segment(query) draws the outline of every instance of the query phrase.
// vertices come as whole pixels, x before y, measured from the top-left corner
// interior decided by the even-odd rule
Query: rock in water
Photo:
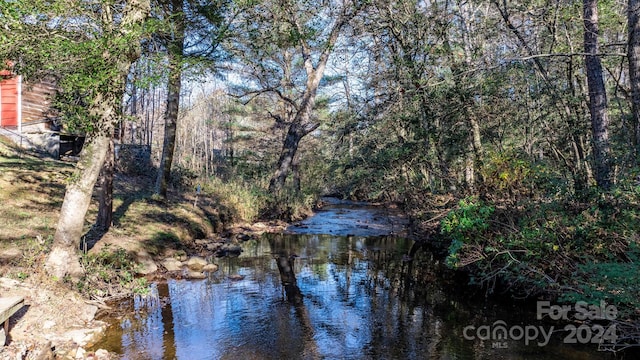
[[[203,267],[207,265],[207,260],[201,257],[195,256],[189,259],[186,263],[189,269],[196,271],[201,271]]]
[[[180,271],[183,265],[181,261],[180,261],[175,258],[171,257],[164,260],[163,259],[162,265],[170,272],[176,271]]]
[[[203,272],[197,271],[189,271],[187,275],[188,278],[191,279],[205,279],[206,277],[206,276]]]
[[[202,269],[203,272],[216,272],[218,269],[219,268],[217,264],[206,264]]]

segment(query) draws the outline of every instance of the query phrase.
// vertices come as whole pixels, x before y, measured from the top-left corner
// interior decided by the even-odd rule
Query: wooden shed
[[[44,79],[32,84],[23,84],[23,76],[11,74],[8,70],[0,71],[0,126],[5,128],[14,129],[21,133],[37,133],[45,131],[57,130],[55,123],[57,115],[55,111],[51,108],[51,104],[56,91],[53,81]]]
[[[64,132],[58,120],[58,113],[52,106],[56,90],[55,82],[51,79],[41,79],[32,83],[25,83],[22,76],[14,74],[9,70],[1,70],[0,75],[0,134],[8,137],[21,146],[46,152],[55,157],[66,155],[77,155],[82,147],[84,136],[76,134],[69,134]]]

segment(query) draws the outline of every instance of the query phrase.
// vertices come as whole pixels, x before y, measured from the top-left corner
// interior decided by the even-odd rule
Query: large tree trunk
[[[94,186],[104,162],[114,128],[112,124],[105,127],[105,130],[88,138],[80,155],[80,159],[73,176],[74,181],[67,186],[54,239],[52,250],[47,259],[45,265],[46,271],[60,282],[68,275],[74,280],[78,279],[84,274],[79,261],[78,254],[79,246],[85,220],[85,216],[89,206]],[[110,106],[110,102],[104,102],[102,110],[107,117],[111,115],[114,108]]]
[[[629,73],[631,89],[632,103],[632,136],[634,147],[634,157],[636,160],[640,159],[640,0],[628,0],[628,51]]]
[[[317,63],[314,67],[309,45],[303,37],[300,38],[300,46],[304,61],[304,66],[307,77],[305,89],[303,96],[295,116],[289,128],[283,144],[283,147],[273,176],[270,181],[269,187],[269,191],[277,193],[284,187],[289,172],[301,139],[308,134],[318,128],[320,124],[312,120],[312,112],[314,109],[316,94],[322,78],[330,55],[337,41],[343,26],[346,24],[351,15],[344,13],[336,21],[331,29],[330,34],[323,49],[318,58]],[[302,28],[298,22],[299,19],[292,19],[294,24],[302,34],[303,32]]]
[[[320,69],[312,73],[311,80],[307,84],[307,90],[302,105],[289,126],[275,171],[270,181],[269,188],[269,192],[276,193],[283,189],[288,175],[291,170],[301,139],[319,127],[319,123],[311,121],[311,115],[315,101],[315,96],[324,67],[323,65]]]
[[[269,191],[275,193],[279,192],[284,186],[288,175],[294,163],[294,159],[299,146],[300,140],[319,126],[319,123],[302,124],[298,121],[295,121],[289,126],[287,134],[284,141],[282,150],[277,165],[276,170],[270,181],[269,187]]]
[[[608,125],[609,121],[607,111],[607,101],[601,61],[598,55],[598,23],[597,0],[584,0],[583,3],[585,31],[584,36],[585,60],[589,93],[589,108],[591,115],[592,141],[595,175],[595,177],[598,187],[605,190],[609,189],[611,184],[610,171],[610,152],[608,130]]]
[[[89,114],[91,118],[97,119],[93,126],[95,130],[88,137],[81,152],[79,161],[71,181],[67,186],[51,251],[46,260],[44,267],[48,274],[62,282],[68,275],[73,280],[78,280],[84,273],[79,261],[78,252],[86,214],[90,203],[93,189],[105,160],[118,118],[118,109],[120,108],[126,80],[131,65],[140,55],[139,44],[129,42],[130,46],[124,53],[121,48],[116,52],[111,52],[112,49],[104,49],[105,63],[113,66],[114,74],[110,86],[98,89],[89,106]],[[118,30],[117,41],[128,38],[133,28],[143,23],[150,12],[150,0],[130,0],[126,4]],[[105,28],[113,31],[114,19],[108,17],[112,12],[106,12],[103,19]]]
[[[179,113],[182,70],[182,57],[184,50],[184,36],[185,32],[183,0],[172,0],[171,5],[173,13],[175,17],[175,32],[168,46],[169,68],[168,90],[165,117],[164,137],[163,150],[156,182],[155,193],[166,199],[167,195],[167,189],[171,176],[171,169],[175,151],[177,123]]]

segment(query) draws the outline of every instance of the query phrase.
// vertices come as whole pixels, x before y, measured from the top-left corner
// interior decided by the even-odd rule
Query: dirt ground
[[[64,181],[72,168],[71,164],[42,158],[18,151],[5,141],[0,141],[0,216],[0,297],[23,297],[25,306],[10,318],[7,346],[0,347],[0,359],[53,359],[54,350],[60,359],[71,358],[75,359],[79,348],[90,344],[103,329],[105,325],[93,319],[99,307],[89,303],[67,287],[57,285],[43,278],[39,270],[46,241],[53,233],[60,203],[64,192]],[[96,358],[94,354],[85,354],[82,358]]]
[[[90,346],[105,329],[105,324],[94,319],[99,307],[90,303],[78,296],[75,292],[63,287],[47,286],[42,283],[35,283],[35,279],[22,282],[4,277],[0,280],[0,292],[3,297],[19,296],[24,298],[25,306],[10,318],[8,338],[8,345],[0,349],[0,359],[53,359],[55,352],[56,358],[66,359],[86,358],[105,359],[109,358],[107,353],[99,352],[99,357],[94,353],[84,353],[84,347]]]

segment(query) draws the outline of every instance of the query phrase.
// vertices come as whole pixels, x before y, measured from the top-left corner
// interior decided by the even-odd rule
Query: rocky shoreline
[[[104,334],[107,324],[95,317],[101,308],[108,308],[104,302],[85,299],[67,286],[54,283],[42,278],[43,274],[35,274],[22,281],[0,276],[0,297],[21,296],[25,301],[25,307],[11,317],[7,345],[0,348],[0,359],[20,360],[25,359],[45,360],[50,359],[88,359],[103,360],[114,359],[118,356],[102,349],[88,352]],[[281,231],[286,227],[286,223],[258,223],[233,228],[229,230],[225,237],[193,240],[180,249],[170,248],[162,249],[156,254],[150,254],[134,240],[124,238],[108,237],[94,246],[89,252],[97,252],[107,247],[120,247],[133,254],[139,264],[138,274],[154,281],[173,278],[188,279],[199,279],[206,278],[207,274],[218,270],[218,266],[213,262],[215,258],[226,256],[238,256],[242,251],[242,243],[259,236],[264,232]]]
[[[35,359],[39,360],[52,359],[87,359],[104,360],[115,359],[119,356],[95,347],[103,337],[108,324],[101,320],[99,314],[101,310],[109,311],[113,310],[108,305],[112,299],[87,300],[67,285],[62,285],[48,280],[43,272],[38,271],[22,280],[4,277],[0,277],[0,296],[20,296],[24,298],[26,306],[11,318],[8,345],[0,349],[0,359]],[[138,275],[145,278],[150,282],[164,281],[168,279],[203,279],[219,269],[215,259],[226,256],[237,256],[241,254],[244,242],[257,238],[264,233],[285,232],[289,224],[279,221],[237,225],[228,229],[222,234],[214,234],[207,238],[199,239],[183,239],[177,242],[167,241],[150,244],[135,238],[114,235],[109,232],[88,251],[97,254],[102,251],[111,251],[121,248],[133,257]],[[372,229],[375,218],[370,222],[363,222],[362,228]],[[10,256],[11,250],[6,250],[0,256]],[[336,215],[338,218],[343,215],[338,208]],[[293,225],[295,232],[302,223]],[[14,256],[22,256],[18,252]]]
[[[12,316],[9,323],[8,344],[0,349],[0,359],[110,359],[109,354],[104,351],[88,354],[83,348],[91,345],[104,331],[106,327],[105,323],[94,319],[100,307],[91,303],[63,286],[49,285],[32,280],[23,282],[13,279],[2,277],[0,281],[0,291],[3,296],[19,296],[24,298],[26,306]]]

